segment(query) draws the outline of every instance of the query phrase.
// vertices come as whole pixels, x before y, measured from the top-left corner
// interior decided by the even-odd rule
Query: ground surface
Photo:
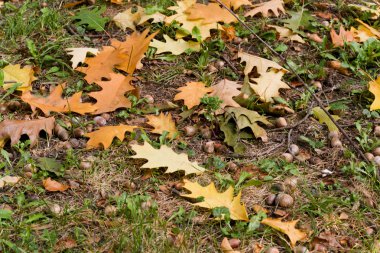
[[[274,122],[280,116],[287,118],[288,128],[265,127],[268,137],[268,143],[257,139],[241,140],[247,151],[238,154],[223,142],[224,136],[215,117],[208,121],[200,109],[183,120],[180,114],[186,110],[181,101],[173,101],[178,88],[191,81],[202,81],[211,86],[225,77],[242,83],[244,67],[235,56],[239,50],[272,60],[279,60],[240,25],[236,25],[236,33],[241,37],[229,42],[222,39],[220,33],[214,32],[212,37],[202,42],[202,51],[173,57],[150,54],[143,60],[144,68],[135,72],[141,98],[147,95],[153,97],[155,105],[173,102],[179,106],[169,109],[180,132],[180,139],[166,140],[155,134],[127,134],[124,141],[115,140],[109,149],[85,150],[87,138],[74,136],[73,128],[79,128],[87,132],[97,128],[93,116],[53,113],[57,121],[69,123],[74,127],[67,127],[70,137],[69,141],[41,136],[36,146],[30,148],[24,140],[12,148],[8,142],[0,156],[0,177],[7,175],[23,177],[21,183],[0,188],[0,252],[218,252],[223,238],[238,238],[241,244],[235,250],[243,252],[263,252],[271,247],[277,247],[282,252],[293,252],[286,235],[260,223],[261,216],[255,213],[257,205],[266,208],[268,217],[281,217],[287,221],[299,219],[298,228],[307,233],[308,239],[296,243],[314,252],[380,252],[380,187],[376,165],[364,162],[347,140],[341,137],[344,148],[331,148],[327,128],[311,115],[310,108],[318,106],[290,72],[283,79],[299,90],[281,90],[281,97],[295,113],[272,113],[255,103],[251,108],[261,112]],[[320,4],[309,1],[303,4],[313,15],[318,12],[330,13],[331,17],[325,19],[316,16],[308,33],[318,34],[325,41],[317,43],[304,36],[305,44],[278,41],[274,32],[267,29],[266,24],[279,24],[285,16],[265,18],[258,16],[246,20],[264,40],[294,64],[297,71],[307,82],[318,81],[323,87],[314,93],[340,117],[339,121],[350,137],[363,152],[373,152],[380,140],[374,136],[373,127],[380,122],[379,114],[368,110],[374,98],[368,90],[369,75],[374,80],[380,72],[380,41],[362,50],[360,57],[349,45],[335,49],[331,45],[330,28],[321,24],[325,21],[337,30],[342,23],[347,30],[354,25],[357,17],[380,30],[379,21],[369,19],[369,15],[350,9],[345,1],[333,1]],[[0,68],[9,64],[36,65],[38,81],[33,82],[33,90],[47,93],[50,86],[64,82],[68,84],[68,93],[91,90],[80,73],[71,69],[70,58],[63,50],[70,47],[100,47],[109,44],[111,38],[123,39],[130,31],[124,32],[112,22],[107,23],[102,33],[78,28],[71,18],[81,8],[95,8],[85,3],[72,8],[63,8],[68,1],[15,1],[0,9]],[[140,168],[145,161],[140,159],[132,159],[131,141],[140,143],[147,138],[157,145],[168,144],[178,152],[188,152],[191,161],[196,161],[208,169],[207,173],[187,178],[205,185],[214,182],[220,192],[233,185],[236,194],[242,189],[242,201],[246,206],[251,222],[214,220],[210,210],[195,207],[190,201],[180,197],[183,173],[163,174],[165,169],[146,170]],[[0,115],[0,121],[11,119],[37,119],[41,112],[32,114],[29,105],[21,101],[19,92],[8,94],[0,88],[0,104],[7,105]],[[144,111],[149,105],[146,99],[131,109],[111,112],[107,125],[129,124],[147,127]],[[287,208],[266,204],[268,196],[283,191],[293,197],[295,203]],[[49,176],[71,188],[63,192],[52,192],[45,190],[41,182]],[[97,0],[96,6],[106,6],[105,16],[111,17],[136,3],[117,5]],[[303,154],[292,162],[287,162],[279,158],[291,144],[297,144]],[[335,69],[327,67],[328,54],[347,64],[351,74],[345,75]],[[40,157],[53,158],[62,165],[59,172],[38,167]],[[204,136],[199,132],[190,138],[185,135],[185,126],[211,129],[211,136]],[[167,1],[141,1],[138,6],[157,6],[165,10],[175,2]],[[151,31],[161,30],[155,39],[162,39],[163,32],[175,34],[161,24],[153,24]],[[286,10],[299,10],[302,1],[287,1]],[[212,140],[217,147],[215,152],[206,153],[203,146]],[[27,41],[32,42],[37,50],[33,53]],[[9,105],[16,101],[21,102],[14,107]]]

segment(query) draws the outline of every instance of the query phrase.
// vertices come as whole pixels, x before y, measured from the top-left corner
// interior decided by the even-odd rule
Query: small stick
[[[329,118],[339,130],[348,141],[350,144],[364,160],[368,163],[370,163],[369,161],[362,151],[357,147],[355,142],[351,139],[345,131],[336,121],[333,117],[324,107],[323,103],[312,91],[310,87],[294,69],[289,65],[284,57],[280,54],[275,51],[270,45],[254,32],[252,28],[249,26],[243,21],[229,8],[220,0],[216,0],[219,4],[233,15],[239,22],[241,24],[253,35],[271,51],[275,56],[279,58],[284,65],[296,76],[298,80],[312,96],[320,107],[327,115]],[[294,89],[291,85],[290,88]]]

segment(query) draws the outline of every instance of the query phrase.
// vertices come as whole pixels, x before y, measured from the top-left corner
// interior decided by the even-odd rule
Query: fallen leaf
[[[91,114],[99,114],[107,112],[112,112],[120,108],[131,108],[131,101],[125,97],[126,93],[135,89],[131,84],[133,77],[115,73],[110,73],[110,81],[97,81],[96,85],[98,85],[103,89],[100,91],[92,92],[87,94],[98,101],[93,105],[98,109],[94,112]]]
[[[14,185],[18,183],[20,181],[21,177],[13,176],[5,176],[1,178],[0,179],[0,189],[7,185]]]
[[[298,229],[295,228],[296,224],[297,224],[298,220],[291,221],[285,222],[280,219],[266,218],[261,221],[261,223],[269,226],[285,234],[289,237],[292,248],[296,245],[297,241],[304,240],[307,238],[307,234]]]
[[[233,100],[233,97],[235,97],[241,94],[241,92],[239,89],[243,86],[235,81],[231,81],[227,79],[223,79],[217,84],[209,87],[213,89],[212,93],[210,93],[210,96],[215,96],[222,100],[223,101],[221,105],[220,104],[220,108],[225,108],[226,106],[237,107],[241,107],[238,103]]]
[[[52,112],[59,112],[63,113],[70,112],[75,112],[80,114],[91,113],[96,111],[96,107],[90,103],[81,103],[81,98],[82,92],[75,93],[73,96],[66,98],[62,98],[63,89],[65,88],[66,84],[61,84],[56,87],[47,97],[34,96],[29,92],[23,93],[21,97],[22,100],[30,105],[33,111],[38,108],[47,116]]]
[[[139,19],[138,25],[140,25],[150,20],[152,20],[151,23],[159,23],[164,21],[166,17],[164,14],[157,12],[156,12],[152,14],[146,14],[146,12],[144,11],[141,16],[140,21]]]
[[[355,40],[356,41],[360,42],[364,42],[371,38],[377,39],[375,38],[377,38],[375,34],[374,34],[368,29],[364,26],[363,25],[359,25],[357,29],[353,27],[351,27],[350,32],[352,32],[354,36]]]
[[[159,134],[163,134],[165,131],[168,132],[167,138],[174,138],[177,134],[178,136],[178,132],[176,128],[175,123],[172,118],[171,114],[169,112],[166,116],[165,114],[161,112],[159,116],[153,115],[147,115],[146,117],[148,120],[147,124],[151,125],[154,129],[150,131],[153,133]]]
[[[206,85],[202,82],[189,82],[185,84],[187,85],[179,88],[176,90],[180,91],[174,98],[175,101],[180,100],[184,100],[184,104],[186,105],[188,109],[190,109],[200,104],[202,98],[207,94],[213,91],[213,89],[204,86]]]
[[[281,12],[285,14],[286,12],[284,8],[284,4],[283,0],[272,0],[270,1],[261,3],[253,5],[254,9],[251,10],[245,14],[246,17],[249,16],[253,17],[254,16],[260,13],[261,13],[263,17],[269,17],[270,15],[270,11],[277,17],[281,14],[278,12]]]
[[[349,76],[350,74],[349,70],[345,67],[344,68],[341,62],[336,60],[331,60],[333,61],[328,61],[327,64],[330,68],[337,70],[339,73]]]
[[[272,69],[268,72],[259,73],[261,74],[259,78],[252,78],[251,80],[255,82],[255,85],[254,83],[250,83],[251,88],[254,90],[257,95],[259,95],[261,100],[265,102],[273,102],[273,97],[280,97],[279,90],[280,89],[290,89],[290,88],[286,83],[281,80],[283,76],[286,73],[283,71],[277,71]]]
[[[98,49],[94,48],[66,48],[65,50],[67,53],[68,54],[72,56],[71,60],[72,64],[72,68],[74,69],[81,63],[85,62],[86,57],[87,53],[90,53],[96,56],[99,51]]]
[[[222,4],[223,3],[228,7],[235,10],[239,9],[240,7],[244,5],[249,6],[253,5],[252,4],[249,0],[221,0]]]
[[[128,28],[132,29],[132,30],[136,31],[136,24],[140,21],[141,17],[144,12],[143,8],[137,6],[137,10],[136,10],[132,7],[120,13],[116,14],[113,18],[113,20],[117,26],[124,30]]]
[[[380,5],[379,3],[376,7],[376,4],[366,2],[362,2],[367,5],[367,6],[355,4],[348,4],[349,7],[353,7],[363,12],[367,12],[371,13],[371,19],[377,20],[380,16]],[[377,8],[372,8],[375,7]]]
[[[340,27],[339,36],[333,28],[331,29],[330,34],[334,47],[340,47],[344,46],[345,42],[350,42],[354,41],[354,34],[350,31],[346,31],[342,25]]]
[[[267,72],[268,69],[273,68],[279,70],[287,71],[282,67],[282,66],[277,63],[273,61],[268,60],[264,58],[263,58],[243,52],[244,51],[239,51],[238,56],[241,59],[240,62],[245,62],[246,64],[244,71],[244,73],[247,77],[252,71],[255,66],[256,68],[257,73],[261,74],[262,73]]]
[[[374,94],[375,98],[373,102],[370,107],[370,109],[371,111],[380,109],[380,75],[376,80],[372,81],[369,82],[369,91]]]
[[[174,55],[179,55],[186,52],[199,52],[201,48],[200,44],[199,42],[189,41],[185,41],[181,39],[177,40],[177,41],[172,39],[167,35],[163,35],[164,38],[166,42],[162,42],[157,40],[153,40],[150,44],[151,47],[157,48],[156,54],[160,54],[165,52],[169,52]]]
[[[240,203],[241,195],[241,190],[235,198],[234,195],[234,190],[231,185],[224,193],[219,193],[216,189],[214,183],[209,184],[209,185],[204,187],[197,183],[194,183],[188,180],[184,179],[184,183],[183,188],[191,192],[190,194],[182,194],[181,196],[188,198],[197,199],[203,197],[203,201],[192,204],[194,205],[202,207],[209,209],[220,207],[225,207],[229,209],[231,219],[238,220],[249,221],[245,205]]]
[[[86,145],[86,148],[89,149],[98,148],[103,146],[104,150],[110,147],[114,138],[116,137],[121,141],[125,140],[124,139],[126,131],[127,132],[133,132],[133,130],[139,127],[135,126],[123,125],[120,125],[116,126],[110,126],[100,127],[99,130],[89,133],[87,133],[83,136],[90,138]]]
[[[309,11],[306,11],[303,7],[299,12],[289,11],[290,18],[283,20],[284,24],[285,22],[285,27],[289,28],[290,29],[295,33],[296,33],[300,34],[304,36],[304,34],[303,30],[308,28],[312,26],[311,23],[314,19],[311,15]],[[300,30],[301,26],[303,28]]]
[[[54,250],[57,252],[62,252],[68,249],[70,249],[74,248],[78,246],[76,241],[70,237],[66,237],[57,241],[56,246],[55,244]]]
[[[302,38],[300,35],[293,33],[293,31],[287,28],[273,25],[269,25],[267,26],[273,28],[276,30],[279,35],[279,39],[285,41],[285,42],[290,41],[295,41],[303,44],[306,43]]]
[[[337,127],[324,111],[319,107],[316,107],[312,109],[313,115],[314,115],[316,119],[318,119],[321,124],[326,124],[329,130],[329,132],[339,131],[339,129]],[[332,115],[335,120],[336,121],[340,119],[339,116],[335,115]]]
[[[219,22],[223,22],[227,24],[235,22],[237,22],[237,19],[227,10],[216,3],[210,3],[206,5],[205,4],[195,3],[186,10],[185,13],[188,14],[187,20],[202,20],[202,24],[211,24]]]
[[[359,19],[354,19],[358,22],[364,27],[371,33],[375,36],[380,39],[380,32],[376,30],[376,29],[365,23]]]
[[[146,142],[142,145],[135,144],[130,146],[137,154],[130,158],[139,159],[137,158],[149,160],[140,168],[154,168],[167,167],[166,173],[172,173],[178,171],[184,171],[185,175],[194,174],[202,174],[205,170],[204,168],[199,166],[196,162],[190,162],[188,159],[188,155],[184,153],[179,154],[175,152],[167,146],[163,145],[158,149],[156,149]]]
[[[228,237],[224,237],[224,238],[221,243],[220,248],[223,253],[240,253],[240,251],[235,251],[231,246],[228,239],[226,238]]]
[[[229,41],[229,42],[233,41],[236,37],[236,29],[232,26],[223,26],[222,29],[223,29],[222,32],[222,37],[225,41]]]
[[[43,181],[43,185],[46,190],[51,192],[60,191],[62,192],[67,190],[70,187],[67,185],[65,185],[58,182],[54,180],[53,181],[50,177],[44,180]]]
[[[323,40],[319,35],[315,33],[311,34],[308,33],[306,34],[309,39],[313,41],[318,43],[322,43],[323,41]]]
[[[33,67],[31,66],[25,66],[22,68],[20,64],[16,64],[14,65],[8,65],[2,69],[2,70],[4,74],[4,82],[16,82],[14,83],[5,83],[2,87],[6,90],[12,87],[15,83],[20,83],[21,85],[16,89],[22,91],[24,91],[23,92],[32,90],[32,88],[31,83],[37,79],[34,75]]]
[[[11,145],[15,145],[20,139],[22,135],[26,135],[30,138],[31,147],[35,145],[41,131],[45,131],[49,137],[51,137],[54,126],[55,121],[54,117],[49,117],[51,118],[46,118],[34,120],[6,120],[0,123],[0,148],[4,146],[5,142],[9,139],[11,140]]]

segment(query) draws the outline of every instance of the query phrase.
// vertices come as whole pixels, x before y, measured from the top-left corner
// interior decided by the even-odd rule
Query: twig
[[[325,108],[322,101],[316,96],[310,87],[303,79],[293,68],[293,67],[289,65],[284,57],[273,49],[270,45],[254,32],[254,30],[243,21],[228,7],[220,0],[215,0],[220,4],[236,18],[239,22],[242,25],[253,35],[271,51],[275,56],[279,58],[284,65],[296,76],[298,80],[312,96],[320,107],[339,130],[347,140],[350,144],[365,161],[369,163],[369,161],[360,148],[357,147],[355,142],[351,139],[345,131],[336,121],[333,117]],[[292,89],[294,88],[290,86]]]

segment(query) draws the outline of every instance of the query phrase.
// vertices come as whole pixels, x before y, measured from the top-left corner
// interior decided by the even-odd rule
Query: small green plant
[[[372,123],[368,123],[364,128],[359,121],[355,123],[355,125],[359,133],[360,134],[356,137],[355,138],[359,143],[363,150],[367,151],[365,152],[369,152],[371,151],[376,147],[380,146],[380,140],[377,140],[370,138],[371,133],[373,128],[373,124]]]
[[[205,106],[205,110],[203,114],[206,119],[207,120],[211,122],[215,121],[216,118],[215,113],[219,108],[220,110],[220,105],[224,102],[217,97],[211,97],[206,95],[202,98],[201,99],[201,103]]]

